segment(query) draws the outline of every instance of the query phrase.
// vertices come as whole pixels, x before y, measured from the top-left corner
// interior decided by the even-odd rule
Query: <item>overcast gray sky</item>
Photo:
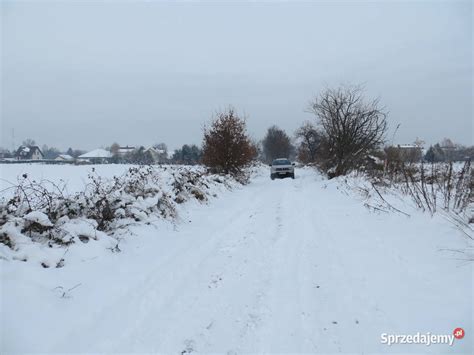
[[[472,79],[472,1],[286,2],[221,3],[213,2],[150,2],[36,1],[8,2],[2,1],[2,69],[1,146],[12,148],[12,128],[17,146],[24,138],[33,138],[41,145],[90,149],[111,144],[147,145],[163,141],[173,149],[185,143],[201,144],[202,128],[215,111],[230,104],[247,115],[249,132],[256,139],[261,139],[268,127],[275,124],[291,133],[304,121],[314,119],[305,110],[310,99],[324,87],[348,83],[364,84],[369,97],[378,96],[390,112],[389,119],[392,131],[400,123],[395,142],[410,143],[419,137],[430,143],[449,137],[462,144],[473,144]]]

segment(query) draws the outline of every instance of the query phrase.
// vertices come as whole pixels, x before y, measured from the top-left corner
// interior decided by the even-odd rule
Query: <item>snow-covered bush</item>
[[[69,198],[65,194],[66,187],[63,180],[58,183],[48,180],[43,179],[38,181],[30,178],[27,174],[24,174],[18,178],[17,183],[12,188],[14,191],[13,196],[0,206],[0,224],[4,223],[8,215],[23,216],[34,211],[42,211],[50,220],[54,221],[61,215],[65,213],[64,209],[68,209],[68,204]]]
[[[459,165],[455,166],[452,162],[446,163],[432,163],[427,166],[424,164],[418,164],[400,165],[399,169],[396,173],[392,173],[389,180],[389,185],[400,190],[405,194],[411,197],[413,201],[419,209],[430,212],[432,215],[440,208],[447,212],[451,211],[457,214],[468,212],[469,208],[473,203],[474,191],[474,171],[472,170],[470,161],[466,161],[463,165]]]
[[[442,213],[445,217],[462,230],[472,239],[474,239],[474,229],[472,225],[474,221],[474,173],[469,160],[464,163],[433,163],[428,165],[422,164],[399,164],[396,170],[391,170],[384,175],[378,174],[368,174],[368,172],[355,172],[341,180],[350,190],[355,191],[362,197],[366,206],[372,210],[386,212],[390,211],[410,215],[406,210],[414,209],[423,211],[431,214]]]
[[[7,254],[17,254],[16,258],[27,260],[28,256],[21,256],[25,245],[37,244],[54,248],[68,248],[74,245],[88,244],[92,241],[102,241],[106,247],[114,251],[119,251],[118,242],[129,225],[158,219],[176,219],[178,205],[190,200],[195,200],[202,204],[215,194],[214,186],[223,186],[230,189],[232,183],[240,183],[231,176],[214,175],[207,173],[203,167],[163,167],[141,166],[129,168],[123,175],[105,179],[93,168],[89,175],[84,189],[71,194],[67,193],[65,181],[57,184],[47,180],[34,181],[25,174],[18,179],[17,183],[0,197],[0,257],[8,258]],[[40,261],[42,265],[62,267],[64,263],[64,252],[56,252],[57,260]],[[119,229],[122,233],[120,237],[116,234]]]

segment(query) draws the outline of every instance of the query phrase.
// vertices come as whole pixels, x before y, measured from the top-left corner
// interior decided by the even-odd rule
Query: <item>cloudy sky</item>
[[[14,2],[2,1],[2,67],[1,146],[12,148],[12,129],[16,145],[26,138],[33,138],[41,145],[90,149],[116,142],[132,145],[166,142],[173,149],[187,142],[200,144],[203,126],[215,111],[230,104],[247,117],[249,132],[255,139],[261,139],[268,127],[275,124],[291,133],[304,121],[314,119],[305,110],[310,99],[324,87],[350,83],[364,84],[368,97],[378,96],[390,112],[390,139],[395,127],[400,124],[394,142],[409,143],[419,137],[430,143],[449,137],[462,144],[473,144],[472,79],[472,5],[470,1],[288,2],[162,2],[30,1]]]

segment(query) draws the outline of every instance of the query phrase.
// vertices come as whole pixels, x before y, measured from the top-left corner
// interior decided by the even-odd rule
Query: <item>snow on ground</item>
[[[1,352],[164,352],[168,353],[323,352],[393,352],[472,353],[472,264],[459,259],[458,255],[443,250],[469,247],[465,237],[442,217],[413,212],[410,218],[398,213],[372,213],[356,198],[343,189],[337,180],[326,181],[312,170],[297,169],[297,178],[271,181],[266,170],[252,180],[250,184],[232,191],[224,191],[207,205],[196,203],[185,204],[178,223],[163,221],[131,227],[130,236],[121,242],[121,254],[104,251],[102,255],[76,260],[66,267],[45,269],[31,263],[0,260],[2,306],[1,311]],[[455,327],[463,327],[467,335],[452,345],[381,345],[381,333],[410,334],[430,332],[434,334],[451,334]],[[67,166],[35,167],[31,169],[69,169],[66,174],[74,187],[81,183],[80,167]],[[105,175],[121,166],[100,167]]]
[[[137,167],[137,165],[107,164],[100,165],[82,165],[56,164],[52,165],[44,164],[31,163],[29,164],[0,164],[0,191],[8,188],[17,183],[19,177],[25,174],[37,180],[50,180],[56,183],[64,182],[67,188],[67,193],[72,193],[83,190],[88,181],[88,176],[92,168],[103,178],[110,178],[124,174],[129,167]]]
[[[103,166],[97,165],[75,169],[76,182],[71,184],[73,191],[66,189],[67,173],[69,169],[61,170],[56,166],[26,165],[21,170],[11,169],[21,176],[2,180],[6,186],[0,194],[0,259],[35,263],[46,268],[67,266],[74,259],[81,259],[85,257],[100,256],[105,248],[119,253],[121,240],[128,237],[130,225],[155,223],[163,218],[179,223],[182,205],[191,203],[204,204],[224,191],[241,185],[236,179],[205,173],[205,168],[196,166],[162,166],[154,167],[122,166]],[[14,181],[18,181],[19,187],[15,187]]]

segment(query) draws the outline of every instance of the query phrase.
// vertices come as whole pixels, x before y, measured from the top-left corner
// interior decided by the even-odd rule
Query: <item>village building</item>
[[[44,156],[42,152],[38,146],[25,146],[21,145],[18,149],[15,154],[15,158],[18,160],[40,160],[44,159]]]
[[[91,151],[87,153],[81,155],[77,158],[79,162],[88,162],[97,164],[104,163],[108,163],[112,157],[112,156],[111,152],[107,151],[107,150],[99,148]]]
[[[128,154],[133,153],[136,149],[136,147],[128,146],[124,146],[126,147],[119,147],[117,151],[117,155],[120,157],[124,157]]]
[[[74,160],[74,159],[71,155],[65,154],[60,154],[53,160],[58,161],[69,162],[73,162]]]
[[[146,149],[145,148],[144,153],[150,154],[152,158],[155,163],[162,163],[166,162],[166,152],[165,150],[154,147],[150,147]]]

